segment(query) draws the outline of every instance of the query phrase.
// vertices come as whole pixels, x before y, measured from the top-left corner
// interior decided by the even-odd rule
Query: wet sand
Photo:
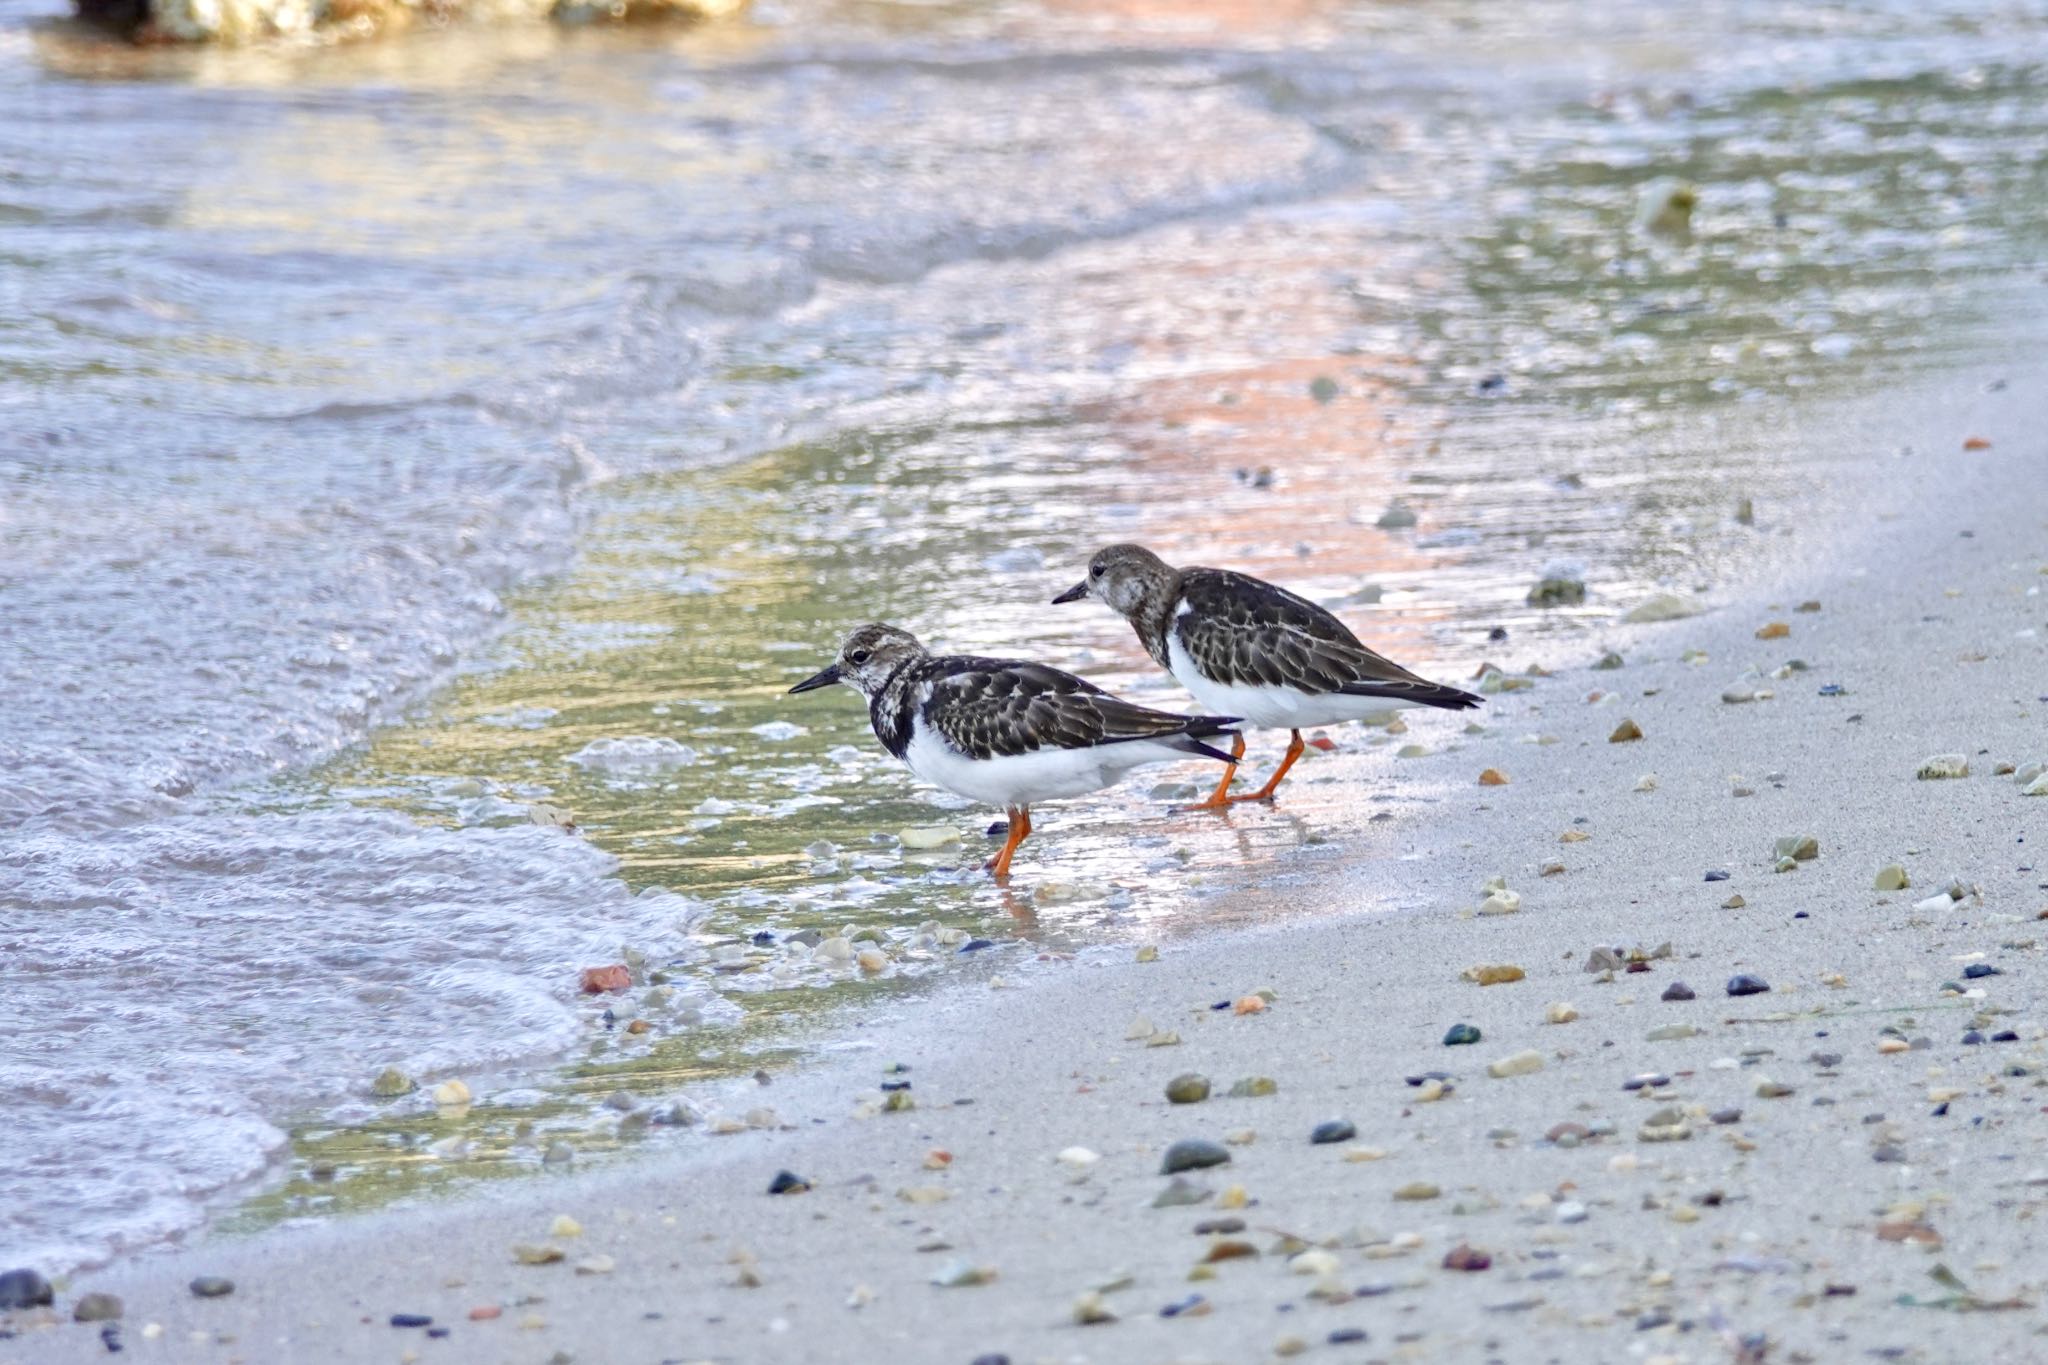
[[[715,1116],[772,1106],[780,1127],[702,1139],[685,1153],[363,1219],[225,1238],[82,1279],[59,1296],[59,1313],[88,1288],[121,1294],[128,1359],[212,1361],[902,1361],[1385,1360],[2020,1358],[2040,1349],[2048,1159],[2040,1138],[2047,808],[1995,765],[2048,759],[2048,494],[2037,410],[2012,387],[1986,394],[1978,375],[1861,431],[1810,422],[1787,439],[1914,448],[1866,458],[1835,525],[1804,525],[1778,570],[1687,621],[1613,627],[1528,689],[1494,696],[1476,736],[1449,717],[1418,717],[1410,738],[1447,753],[1401,761],[1448,792],[1436,815],[1393,832],[1399,855],[1240,892],[1265,928],[1165,943],[1154,962],[1108,947],[1022,973],[998,963],[967,985],[849,1026],[848,1045],[798,1073],[705,1096]],[[63,1323],[0,1341],[0,1362],[102,1359],[97,1329]],[[1187,1174],[1194,1202],[1157,1208],[1164,1151],[1189,1137],[1225,1143],[1229,1164]],[[1589,952],[1665,945],[1644,971],[1588,972]],[[1819,856],[1774,873],[1774,840],[1810,833]],[[1495,873],[1522,898],[1510,915],[1472,914]],[[1163,1087],[1189,1071],[1213,1082],[1207,1101],[1170,1106]],[[1969,777],[1917,780],[1923,759],[1966,754]],[[1484,987],[1462,978],[1476,964],[1514,964],[1525,979]],[[877,1113],[882,1081],[910,1081],[914,1108]],[[201,1301],[185,1287],[197,1274],[232,1277],[233,1294]],[[1315,1146],[1310,1131],[1332,1118],[1355,1124],[1354,1138]],[[1075,1305],[1092,1290],[1115,1321],[1080,1326]],[[1542,1069],[1495,1079],[1488,1066],[1527,1051]],[[447,1340],[389,1324],[394,1313],[430,1315]],[[554,1264],[516,1264],[515,1244],[560,1248]],[[1256,1014],[1212,1007],[1263,990],[1274,1000]],[[1909,890],[1873,890],[1880,867],[1908,870]],[[1804,508],[1758,507],[1760,526],[1798,521]],[[1406,1080],[1435,1070],[1453,1078],[1440,1098]],[[1263,1098],[1226,1093],[1252,1076],[1278,1084]],[[1731,998],[1727,983],[1746,972],[1769,990]],[[1946,907],[1924,903],[1955,878],[1968,892]],[[1480,1029],[1476,1046],[1443,1045],[1457,1023]],[[811,1188],[769,1196],[785,1169]],[[1624,717],[1645,737],[1609,742]],[[1731,687],[1775,694],[1730,704]]]

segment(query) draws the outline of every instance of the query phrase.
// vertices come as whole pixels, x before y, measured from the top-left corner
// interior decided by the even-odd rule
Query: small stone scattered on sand
[[[1521,967],[1511,964],[1481,964],[1468,968],[1462,973],[1463,979],[1484,986],[1509,983],[1525,979],[1525,972]]]
[[[958,827],[934,825],[930,826],[907,827],[898,831],[898,840],[903,848],[917,851],[930,850],[961,842],[962,837]]]
[[[1312,1144],[1321,1145],[1348,1141],[1356,1136],[1356,1127],[1349,1119],[1339,1119],[1325,1120],[1313,1129],[1310,1139]]]
[[[1671,593],[1659,593],[1645,600],[1624,614],[1622,621],[1630,624],[1653,623],[1682,619],[1698,614],[1699,607],[1694,603]]]
[[[931,1276],[930,1283],[940,1287],[971,1287],[985,1285],[997,1278],[997,1272],[993,1267],[979,1266],[956,1260],[947,1263]]]
[[[1491,1255],[1461,1242],[1444,1256],[1442,1263],[1443,1269],[1468,1272],[1477,1272],[1489,1269],[1492,1263]]]
[[[1663,992],[1660,998],[1667,1002],[1683,1002],[1695,1000],[1696,995],[1693,989],[1682,981],[1674,981]]]
[[[1910,886],[1910,881],[1907,871],[1902,865],[1894,863],[1887,865],[1879,870],[1874,880],[1874,889],[1881,892],[1904,890]]]
[[[1762,640],[1778,639],[1787,637],[1792,633],[1789,624],[1782,621],[1772,621],[1759,628],[1755,633],[1755,638]]]
[[[1184,1073],[1171,1079],[1165,1087],[1165,1096],[1172,1104],[1189,1104],[1199,1102],[1209,1097],[1211,1086],[1208,1078],[1197,1073]]]
[[[1498,786],[1507,785],[1510,780],[1504,772],[1497,768],[1489,767],[1482,771],[1478,779],[1479,785],[1486,786]]]
[[[523,1265],[536,1266],[552,1264],[562,1261],[566,1255],[562,1249],[551,1245],[522,1243],[513,1245],[512,1252],[515,1262]]]
[[[188,1288],[193,1297],[212,1298],[222,1297],[232,1294],[235,1288],[234,1282],[224,1277],[214,1276],[199,1276],[190,1281]]]
[[[1393,1191],[1393,1198],[1398,1201],[1413,1202],[1431,1200],[1439,1197],[1441,1190],[1436,1184],[1423,1181],[1408,1182]]]
[[[1552,1002],[1546,1009],[1546,1022],[1550,1024],[1564,1024],[1576,1021],[1579,1017],[1579,1013],[1574,1005],[1569,1002]]]
[[[1443,1039],[1443,1046],[1455,1046],[1476,1044],[1481,1041],[1481,1030],[1470,1024],[1460,1023],[1452,1026],[1446,1033]]]
[[[1636,721],[1625,717],[1609,736],[1609,743],[1621,743],[1639,740],[1644,737],[1644,733]]]
[[[600,994],[622,992],[630,989],[632,982],[630,972],[626,966],[619,964],[608,965],[583,969],[579,977],[579,990],[585,994]]]
[[[1490,1063],[1487,1069],[1489,1077],[1506,1078],[1534,1073],[1544,1069],[1544,1059],[1541,1053],[1534,1050],[1523,1050]]]
[[[811,1189],[810,1182],[788,1170],[780,1170],[772,1179],[767,1191],[771,1195],[782,1195],[803,1193]]]
[[[118,1320],[122,1317],[124,1308],[123,1302],[117,1295],[101,1292],[91,1292],[81,1296],[74,1305],[73,1314],[74,1320],[81,1323]],[[0,1306],[6,1306],[4,1300],[0,1300]]]
[[[432,1317],[428,1315],[408,1313],[394,1313],[389,1316],[389,1325],[394,1328],[411,1329],[430,1327],[433,1323]]]
[[[1916,771],[1916,777],[1920,780],[1937,780],[1966,778],[1969,774],[1968,760],[1966,755],[1958,753],[1932,755],[1922,760]]]
[[[1277,1082],[1270,1077],[1256,1076],[1239,1079],[1232,1084],[1228,1093],[1233,1098],[1260,1098],[1274,1095],[1278,1090]]]
[[[1766,993],[1771,989],[1761,977],[1746,973],[1737,975],[1730,979],[1726,988],[1728,995],[1738,997]]]
[[[1817,858],[1820,850],[1817,837],[1811,833],[1779,837],[1774,844],[1774,856],[1778,858],[1790,858],[1796,861],[1809,861]]]
[[[5,1311],[46,1306],[53,1302],[54,1291],[48,1280],[33,1268],[19,1268],[0,1273],[0,1311]]]
[[[1081,1295],[1075,1302],[1072,1311],[1073,1321],[1079,1325],[1100,1325],[1117,1321],[1117,1315],[1109,1306],[1100,1291],[1090,1290]]]
[[[395,1098],[411,1092],[415,1087],[415,1082],[402,1071],[395,1067],[388,1067],[373,1080],[370,1093],[379,1098]]]
[[[1223,1145],[1210,1140],[1196,1138],[1177,1141],[1168,1148],[1162,1159],[1160,1173],[1170,1175],[1181,1171],[1206,1168],[1229,1163],[1232,1155]]]

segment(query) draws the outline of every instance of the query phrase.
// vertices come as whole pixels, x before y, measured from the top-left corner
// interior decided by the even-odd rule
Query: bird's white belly
[[[1009,807],[1086,794],[1115,784],[1132,767],[1153,762],[1182,760],[1189,756],[1160,743],[1139,740],[1075,750],[1047,749],[1021,755],[973,759],[950,747],[919,722],[904,757],[907,764],[919,778],[984,804]]]
[[[1380,712],[1417,704],[1406,700],[1331,693],[1309,693],[1292,687],[1222,684],[1201,675],[1175,633],[1168,636],[1169,672],[1212,714],[1239,717],[1248,727],[1299,729],[1356,720]]]

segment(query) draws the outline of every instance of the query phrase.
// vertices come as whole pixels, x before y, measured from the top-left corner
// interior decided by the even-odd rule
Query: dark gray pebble
[[[1356,1126],[1349,1120],[1340,1118],[1325,1121],[1317,1125],[1311,1133],[1311,1144],[1327,1144],[1348,1141],[1356,1136]]]
[[[390,1325],[395,1328],[423,1328],[431,1326],[433,1322],[432,1317],[427,1315],[404,1313],[395,1313],[390,1316]]]
[[[102,1292],[93,1292],[82,1295],[76,1302],[73,1311],[74,1320],[81,1323],[118,1320],[123,1316],[124,1304],[118,1296]]]
[[[1368,1336],[1364,1329],[1356,1327],[1346,1327],[1333,1330],[1327,1335],[1328,1344],[1336,1345],[1367,1342]]]
[[[1662,1088],[1670,1083],[1670,1077],[1663,1073],[1643,1073],[1629,1078],[1624,1083],[1624,1090],[1633,1091],[1648,1088],[1653,1089]]]
[[[1712,1112],[1709,1116],[1710,1121],[1717,1125],[1730,1125],[1740,1121],[1742,1111],[1738,1108],[1724,1108]]]
[[[45,1306],[52,1304],[54,1295],[52,1287],[42,1275],[33,1269],[23,1268],[0,1273],[0,1311]]]
[[[2002,1030],[1992,1034],[1991,1041],[1994,1043],[2019,1042],[2019,1036],[2014,1030]]]
[[[1879,1163],[1903,1163],[1907,1160],[1904,1150],[1898,1146],[1886,1144],[1877,1147],[1872,1151],[1873,1160]]]
[[[989,1353],[975,1357],[970,1365],[1011,1365],[1010,1359],[1007,1355],[999,1353]]]
[[[1204,1297],[1200,1294],[1190,1294],[1185,1298],[1166,1305],[1160,1311],[1160,1317],[1172,1318],[1196,1308],[1204,1302]],[[982,1361],[975,1364],[982,1365]]]
[[[1984,1035],[1976,1029],[1966,1030],[1961,1040],[1963,1045],[1981,1045],[1984,1041]]]
[[[444,1339],[451,1334],[451,1329],[445,1326],[428,1327],[425,1334],[428,1338],[439,1339]]]
[[[1414,1075],[1405,1076],[1406,1084],[1412,1087],[1420,1087],[1427,1081],[1432,1079],[1448,1083],[1452,1078],[1449,1073],[1438,1071],[1432,1071]]]
[[[1163,1157],[1160,1173],[1168,1175],[1187,1170],[1204,1168],[1230,1163],[1231,1153],[1220,1144],[1206,1139],[1183,1139],[1170,1145]]]
[[[1761,978],[1750,974],[1739,974],[1728,981],[1727,992],[1730,996],[1745,996],[1769,992],[1770,987]]]
[[[1832,1069],[1838,1066],[1842,1060],[1841,1054],[1816,1051],[1809,1056],[1809,1061],[1824,1069]]]
[[[1724,870],[1710,870],[1705,873],[1704,880],[1709,883],[1730,880],[1730,874]]]
[[[200,1276],[189,1282],[189,1290],[195,1297],[208,1298],[223,1297],[232,1293],[235,1287],[233,1281],[224,1277],[212,1276]]]
[[[1196,1235],[1231,1234],[1242,1232],[1247,1224],[1242,1218],[1231,1216],[1204,1220],[1196,1224],[1193,1230]]]
[[[1482,1040],[1481,1031],[1475,1026],[1463,1022],[1452,1026],[1446,1033],[1442,1041],[1445,1046],[1453,1046],[1477,1044]]]
[[[1972,963],[1965,968],[1964,975],[1965,979],[1975,980],[2003,974],[2001,970],[1987,963]]]
[[[1675,981],[1665,989],[1661,996],[1662,1001],[1673,1002],[1684,1002],[1696,999],[1696,994],[1690,986],[1681,981]]]
[[[778,1171],[767,1190],[770,1195],[781,1195],[805,1192],[811,1188],[809,1182],[789,1171]]]
[[[958,951],[962,954],[980,951],[994,946],[991,940],[979,938],[974,938],[965,943]]]

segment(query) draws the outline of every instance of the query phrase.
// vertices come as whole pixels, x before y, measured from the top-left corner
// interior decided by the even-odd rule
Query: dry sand
[[[1887,424],[1875,457],[1847,429],[1787,436],[1844,443],[1839,513],[1759,508],[1759,523],[1801,522],[1781,574],[1690,620],[1606,631],[1627,666],[1598,672],[1593,651],[1490,706],[1476,737],[1434,717],[1414,737],[1455,750],[1401,768],[1449,791],[1433,818],[1371,836],[1375,854],[1335,875],[1242,894],[1267,927],[1166,945],[1156,962],[1105,948],[1006,991],[981,979],[849,1027],[861,1043],[771,1085],[713,1096],[734,1111],[772,1104],[785,1128],[690,1142],[688,1153],[499,1190],[475,1201],[205,1243],[71,1285],[123,1295],[127,1359],[207,1361],[1258,1361],[1289,1353],[1330,1361],[2038,1359],[2048,1357],[2044,1005],[2048,808],[1993,765],[2048,759],[2048,455],[2031,400],[1958,383]],[[1189,1175],[1201,1202],[1156,1208],[1163,1151],[1183,1137],[1227,1142],[1230,1164]],[[97,1329],[65,1323],[0,1342],[0,1362],[101,1359]],[[1611,977],[1584,970],[1592,948],[1668,943],[1674,955]],[[908,1065],[915,1109],[859,1117],[892,1062]],[[1522,898],[1518,914],[1477,917],[1482,879],[1499,872]],[[1774,874],[1773,840],[1811,833],[1820,856]],[[1212,1099],[1169,1106],[1162,1087],[1183,1071],[1211,1078]],[[1967,779],[1917,781],[1923,757],[1966,753]],[[1516,964],[1526,979],[1485,988],[1460,978],[1474,964]],[[1731,705],[1721,695],[1754,665],[1773,698]],[[195,1300],[185,1283],[199,1273],[231,1276],[232,1296]],[[1526,1049],[1542,1070],[1495,1080],[1487,1065]],[[553,1242],[563,1262],[515,1265],[513,1244]],[[1352,1140],[1312,1146],[1311,1129],[1335,1117],[1357,1125]],[[1092,1288],[1116,1321],[1078,1326],[1074,1306]],[[1210,1008],[1264,988],[1277,998],[1256,1015]],[[1559,1123],[1614,1130],[1573,1146],[1545,1140]],[[447,1339],[388,1325],[392,1313],[430,1314]],[[1278,1083],[1270,1097],[1227,1098],[1232,1082],[1260,1075]],[[1434,1102],[1404,1079],[1432,1070],[1456,1080]],[[1139,1015],[1181,1041],[1156,1047],[1127,1037]],[[1768,993],[1731,999],[1724,987],[1739,972],[1768,981]],[[991,1282],[940,1288],[934,1275],[985,1266]],[[1955,877],[1971,890],[1952,906],[1916,906]],[[1909,891],[1874,891],[1880,867],[1908,869]],[[769,1180],[786,1168],[813,1188],[771,1198]],[[1445,1268],[1461,1244],[1490,1260],[1484,1271]],[[1483,1031],[1476,1047],[1442,1043],[1459,1022]],[[578,1220],[580,1236],[549,1238],[558,1212]],[[1303,780],[1341,780],[1343,765],[1323,760]],[[1649,1071],[1669,1084],[1630,1093],[1623,1082]],[[1552,1002],[1572,1002],[1575,1022],[1545,1023]],[[1100,1155],[1078,1168],[1055,1158],[1075,1146]],[[1475,784],[1490,765],[1512,776],[1504,788]],[[2019,1041],[1964,1045],[1971,1027]],[[1624,716],[1646,737],[1609,743]],[[1345,914],[1391,900],[1403,913]],[[1678,980],[1698,998],[1659,999]],[[2002,974],[1964,981],[1972,961]]]

